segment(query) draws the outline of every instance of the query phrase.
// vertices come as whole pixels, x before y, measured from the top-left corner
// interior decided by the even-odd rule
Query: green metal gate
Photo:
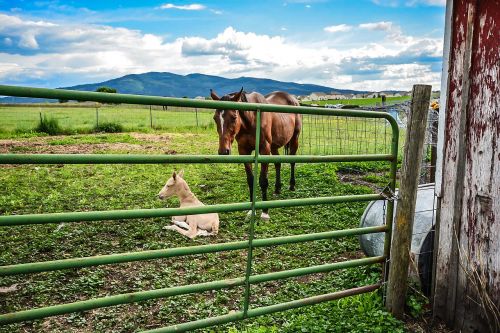
[[[381,226],[349,229],[281,237],[254,239],[255,213],[257,209],[274,208],[380,200],[387,198],[384,194],[354,195],[266,201],[256,201],[257,184],[255,180],[252,202],[225,204],[187,208],[142,209],[0,216],[0,227],[35,224],[163,217],[219,212],[251,210],[248,239],[244,241],[136,252],[0,266],[0,276],[16,275],[101,265],[237,250],[247,250],[246,276],[237,278],[116,295],[4,314],[0,314],[0,325],[13,323],[128,303],[241,286],[245,287],[243,307],[240,311],[224,315],[151,330],[146,332],[179,332],[221,324],[373,291],[380,287],[380,283],[263,307],[250,308],[250,285],[276,280],[361,266],[387,262],[390,252],[390,236],[392,228],[393,200],[387,203],[386,225]],[[303,163],[386,161],[391,163],[389,189],[395,191],[399,130],[396,122],[388,113],[356,110],[340,110],[306,107],[282,106],[267,104],[241,103],[218,101],[207,101],[136,95],[114,94],[10,86],[0,85],[0,95],[114,103],[121,103],[255,111],[257,116],[257,129],[260,128],[261,112],[297,113],[330,116],[385,118],[392,128],[391,154],[308,156],[260,156],[257,148],[254,155],[227,156],[207,155],[130,155],[111,154],[105,155],[77,154],[0,154],[0,164],[106,164],[201,163],[254,163],[254,179],[258,179],[258,163],[292,162]],[[386,232],[383,256],[345,261],[263,274],[252,275],[253,249],[257,248],[366,234]],[[260,141],[260,131],[256,132],[256,148]]]

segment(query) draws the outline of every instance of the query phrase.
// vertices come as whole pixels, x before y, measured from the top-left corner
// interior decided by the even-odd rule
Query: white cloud
[[[44,85],[71,85],[89,82],[96,82],[128,74],[152,71],[167,71],[184,74],[197,72],[228,77],[250,76],[305,83],[321,84],[333,87],[369,90],[408,89],[415,83],[429,83],[437,87],[439,83],[439,73],[435,68],[442,54],[442,40],[404,36],[399,27],[391,24],[387,38],[362,46],[338,47],[336,43],[325,41],[315,42],[294,42],[283,37],[239,31],[229,26],[212,38],[188,36],[168,41],[157,35],[140,33],[140,31],[101,25],[63,24],[57,25],[49,22],[24,20],[14,16],[0,15],[0,42],[10,40],[11,46],[0,51],[0,77],[4,83],[40,82]],[[391,36],[397,33],[401,36],[396,42]]]
[[[351,26],[344,24],[339,24],[341,25],[336,25],[328,26],[324,28],[324,31],[332,33],[341,32],[345,32],[351,30],[352,28]]]
[[[161,9],[171,9],[188,10],[193,11],[202,10],[206,9],[206,6],[199,4],[178,5],[177,5],[169,3],[168,3],[160,6]]]
[[[392,22],[384,21],[380,21],[382,22],[364,23],[359,25],[359,28],[374,31],[389,31],[393,28],[393,24]]]

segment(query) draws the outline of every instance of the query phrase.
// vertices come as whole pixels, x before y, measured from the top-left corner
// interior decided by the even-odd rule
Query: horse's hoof
[[[245,221],[249,220],[250,219],[252,214],[252,210],[249,210],[246,215],[245,217]]]
[[[166,230],[175,230],[175,226],[173,225],[167,225],[169,226],[165,226],[161,229]]]
[[[295,191],[295,186],[290,186],[289,189],[291,191]]]
[[[270,219],[270,218],[269,214],[262,212],[261,217],[261,219],[265,221],[269,221]]]
[[[276,190],[272,193],[275,195],[280,195],[281,194],[281,190],[279,189],[280,190]]]

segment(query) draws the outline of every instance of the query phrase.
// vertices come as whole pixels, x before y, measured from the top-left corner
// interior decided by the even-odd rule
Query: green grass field
[[[24,107],[14,106],[0,106],[0,138],[7,138],[21,136],[32,136],[43,135],[34,130],[40,121],[40,115],[56,119],[65,134],[91,133],[97,124],[110,123],[116,123],[122,125],[124,132],[136,131],[148,133],[152,133],[158,130],[166,130],[170,132],[215,132],[215,127],[213,119],[213,110],[199,110],[184,108],[170,108],[167,112],[156,106],[150,111],[149,106],[115,105],[101,105],[96,112],[96,108],[64,106],[57,107],[42,105]],[[335,117],[308,115],[304,115],[300,143],[299,154],[364,154],[389,153],[389,144],[391,140],[391,130],[386,119],[368,119],[345,117]],[[400,140],[404,138],[403,131],[401,131]]]
[[[163,111],[161,107],[153,107],[150,112],[149,106],[135,105],[100,105],[96,108],[94,107],[62,106],[42,104],[38,106],[0,106],[0,133],[25,133],[32,131],[40,121],[40,115],[57,119],[61,126],[68,134],[87,133],[98,123],[112,122],[121,124],[125,131],[149,131],[153,129],[168,129],[172,131],[181,128],[187,128],[206,127],[212,125],[212,110],[200,110],[176,108],[170,107],[169,111]]]
[[[183,169],[192,191],[207,205],[247,201],[247,191],[244,171],[242,165],[212,165],[98,165],[0,166],[0,211],[1,215],[143,208],[177,207],[177,200],[159,201],[156,195],[174,169]],[[109,295],[238,277],[245,273],[246,251],[233,251],[222,253],[76,269],[0,278],[0,288],[15,285],[16,291],[0,295],[0,310],[4,313]],[[245,212],[221,213],[220,235],[212,238],[197,238],[193,241],[171,231],[161,229],[170,222],[165,218],[38,225],[0,228],[0,265],[41,261],[105,254],[244,240],[247,236],[248,224],[245,220]],[[229,313],[242,307],[243,288],[230,289],[123,305],[0,327],[0,332],[133,332]],[[404,332],[404,325],[385,312],[380,291],[216,327],[205,331],[228,332]],[[1,153],[98,153],[213,154],[217,149],[217,137],[214,129],[198,131],[76,135],[52,137],[14,137],[0,142]],[[257,222],[256,237],[269,237],[308,233],[357,227],[366,203],[352,203],[271,210],[271,222]],[[264,306],[376,282],[380,279],[380,266],[344,270],[261,284],[252,288],[252,307]],[[253,274],[265,273],[362,257],[357,237],[274,247],[255,250]],[[289,179],[289,166],[283,166],[284,191],[278,199],[354,194],[373,193],[372,187],[341,181],[337,173],[349,164],[298,164],[297,169],[297,191],[288,191],[286,183]],[[389,165],[385,163],[364,164],[360,166],[373,171],[378,177],[365,177],[376,186],[383,186]],[[270,168],[270,189],[274,182],[274,168]]]
[[[321,101],[304,101],[303,104],[316,104],[320,106],[324,106],[326,104],[342,104],[347,105],[370,106],[374,106],[378,103],[381,106],[381,98],[364,98],[360,99],[341,99]],[[386,102],[388,104],[393,104],[402,102],[410,100],[411,96],[402,96],[398,97],[387,97]]]
[[[120,105],[98,104],[94,107],[87,105],[83,106],[77,103],[63,105],[53,104],[34,104],[27,106],[0,105],[0,134],[13,132],[24,133],[32,131],[37,125],[40,119],[40,115],[45,115],[57,119],[62,127],[70,134],[90,132],[97,123],[110,122],[120,123],[126,131],[147,131],[153,128],[158,129],[166,129],[173,131],[182,128],[196,128],[213,126],[212,116],[213,110],[170,107],[167,111],[157,106],[152,107],[140,105]],[[374,105],[379,102],[381,98],[368,98],[364,99],[338,100],[309,102],[303,104],[317,104],[321,106],[328,104],[350,104],[364,106]],[[401,97],[388,97],[388,103],[395,103],[408,100],[408,96]]]

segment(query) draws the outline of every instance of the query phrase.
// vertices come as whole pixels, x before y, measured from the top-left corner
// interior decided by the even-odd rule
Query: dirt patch
[[[44,142],[26,141],[0,140],[0,153],[23,153],[56,154],[83,154],[92,153],[100,151],[123,151],[127,152],[132,151],[136,152],[139,151],[160,151],[159,147],[136,144],[122,143],[106,143],[84,144],[51,145]]]
[[[364,186],[368,187],[377,193],[380,192],[381,188],[379,185],[366,181],[362,179],[363,175],[356,174],[350,173],[339,173],[338,176],[339,181],[350,184]]]
[[[165,143],[171,140],[171,136],[170,135],[162,134],[158,134],[138,133],[130,133],[130,136],[138,140],[151,142],[158,143]]]
[[[457,332],[449,328],[441,321],[436,318],[433,318],[429,307],[427,312],[422,316],[416,319],[409,316],[405,314],[404,323],[405,328],[407,332],[423,333],[452,333]]]
[[[144,143],[111,142],[79,143],[53,144],[59,140],[64,140],[68,138],[67,136],[55,136],[41,137],[19,140],[10,139],[0,140],[0,153],[23,153],[68,154],[87,154],[106,151],[117,151],[125,153],[132,152],[149,152],[169,154],[176,154],[176,150],[164,150],[166,142],[170,141],[170,136],[161,134],[161,135],[140,133],[132,133],[133,137],[138,140],[144,141]]]

